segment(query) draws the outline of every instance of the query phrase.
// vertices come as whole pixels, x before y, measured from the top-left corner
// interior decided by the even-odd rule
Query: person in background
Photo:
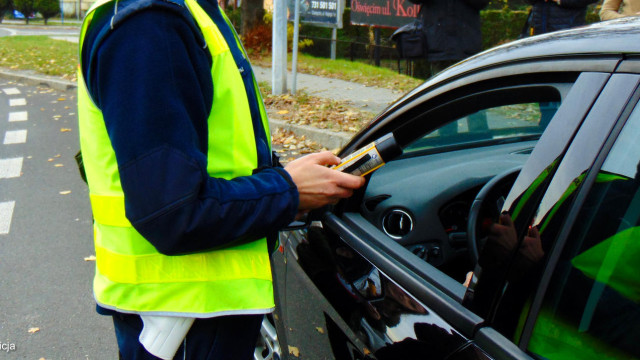
[[[418,17],[422,21],[427,40],[426,51],[426,59],[430,66],[422,71],[426,74],[415,74],[421,76],[430,74],[432,76],[449,66],[481,51],[482,47],[482,40],[480,11],[488,5],[489,0],[416,0],[412,2],[422,5]]]
[[[529,20],[529,27],[528,36],[535,35],[561,30],[567,29],[583,25],[586,23],[585,19],[587,6],[598,1],[596,0],[526,0],[532,7],[531,14]]]
[[[625,17],[628,16],[635,16],[640,15],[640,0],[604,0],[599,14],[602,21]]]

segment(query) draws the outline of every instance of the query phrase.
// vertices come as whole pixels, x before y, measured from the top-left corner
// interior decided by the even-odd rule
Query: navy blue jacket
[[[415,3],[421,4],[420,12],[417,16],[422,19],[427,40],[427,60],[431,62],[436,61],[460,61],[482,50],[482,40],[480,10],[487,6],[490,0],[410,0]]]
[[[529,26],[533,27],[533,33],[534,35],[561,30],[583,25],[585,24],[586,9],[588,5],[597,2],[597,0],[561,0],[560,5],[552,1],[538,0],[526,0],[532,5],[532,9]]]
[[[297,190],[290,177],[283,169],[270,167],[271,154],[266,146],[258,146],[260,164],[254,175],[228,180],[209,177],[206,170],[208,133],[207,122],[215,89],[210,73],[211,58],[200,31],[183,2],[170,0],[126,0],[118,2],[118,11],[114,17],[113,2],[96,13],[83,45],[82,58],[89,93],[103,113],[108,133],[115,151],[125,197],[126,214],[133,226],[162,253],[172,255],[204,251],[236,242],[251,240],[271,235],[294,219],[299,201]],[[200,5],[211,15],[218,9],[215,1],[201,0]],[[265,144],[265,134],[257,133],[256,143]],[[225,37],[232,32],[224,31]]]

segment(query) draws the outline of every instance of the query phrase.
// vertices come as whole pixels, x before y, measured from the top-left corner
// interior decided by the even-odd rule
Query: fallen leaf
[[[62,128],[61,127],[60,132],[69,132],[73,130],[69,128],[68,128]]]
[[[95,261],[96,259],[95,255],[91,255],[89,256],[84,258],[84,261]]]
[[[36,327],[31,327],[33,328],[29,328],[28,331],[28,332],[32,334],[37,332],[40,331],[40,328]]]
[[[289,354],[296,356],[294,357],[299,357],[299,349],[296,347],[292,346],[288,346]]]
[[[59,101],[64,101],[67,99],[65,98],[61,98],[63,97],[56,99]]]
[[[287,110],[281,110],[276,113],[281,114],[286,114],[290,112]]]
[[[64,195],[70,194],[71,192],[70,190],[66,190],[64,191],[60,191],[59,194]]]
[[[367,348],[366,347],[363,349],[363,353],[368,356],[369,355],[371,354],[371,351]]]
[[[54,158],[50,158],[46,161],[51,162],[55,161],[55,159]]]
[[[62,167],[65,165],[61,164],[55,164],[54,167]]]
[[[324,334],[324,329],[321,327],[316,327],[316,329],[319,333]]]

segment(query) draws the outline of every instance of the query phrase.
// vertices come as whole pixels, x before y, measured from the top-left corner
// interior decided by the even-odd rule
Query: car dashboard
[[[391,239],[407,248],[417,256],[446,272],[448,268],[460,268],[460,263],[469,264],[467,252],[467,221],[472,202],[482,186],[495,176],[515,167],[523,165],[535,145],[535,141],[521,142],[424,155],[417,152],[406,154],[382,167],[372,174],[363,198],[360,210],[363,216]],[[450,274],[457,278],[465,274]]]

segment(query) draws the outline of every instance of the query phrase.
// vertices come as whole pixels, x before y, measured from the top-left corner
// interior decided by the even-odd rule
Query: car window
[[[441,149],[453,146],[460,147],[471,147],[487,145],[495,142],[520,141],[536,139],[540,136],[559,107],[560,101],[548,102],[519,103],[487,108],[451,121],[410,144],[404,149],[405,153],[435,149]]]
[[[544,299],[529,341],[528,351],[547,359],[586,358],[640,358],[640,344],[637,340],[640,336],[640,279],[638,275],[640,250],[640,144],[637,140],[640,135],[640,107],[635,108],[599,172],[568,238]]]
[[[551,270],[559,253],[555,249],[560,240],[565,241],[567,233],[566,225],[569,217],[575,218],[574,206],[577,194],[582,193],[580,201],[584,198],[583,186],[588,175],[588,184],[592,184],[591,169],[622,111],[627,108],[628,97],[638,85],[635,77],[620,76],[609,79],[601,90],[603,83],[597,80],[598,87],[584,86],[571,91],[528,160],[511,190],[499,220],[491,222],[491,231],[480,252],[479,264],[481,268],[478,282],[465,295],[472,310],[487,320],[495,330],[518,344],[529,338],[533,319],[527,317],[530,311],[537,311],[541,299],[535,298],[539,286],[546,287]],[[581,85],[589,85],[600,77],[586,79]],[[584,109],[579,106],[587,98],[592,99]],[[567,130],[558,125],[572,124]],[[517,185],[526,177],[525,186]],[[591,91],[590,96],[585,95],[584,89]]]

